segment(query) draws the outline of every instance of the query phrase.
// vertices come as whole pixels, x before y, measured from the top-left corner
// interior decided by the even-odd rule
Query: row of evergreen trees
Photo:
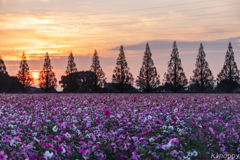
[[[91,92],[100,92],[106,82],[105,74],[102,69],[97,51],[95,50],[93,57],[92,64],[90,68],[89,76],[85,80],[80,78],[74,60],[73,54],[71,52],[68,58],[68,65],[66,71],[66,76],[62,76],[62,81],[60,81],[61,86],[68,92],[78,92],[78,90],[82,85],[82,83],[86,83]],[[146,93],[158,91],[160,84],[160,77],[154,64],[151,51],[149,45],[147,43],[139,76],[137,77],[136,84],[140,91]],[[170,60],[168,63],[168,69],[164,76],[164,89],[176,92],[181,91],[188,82],[184,72],[176,43],[174,42]],[[200,46],[196,62],[196,67],[193,71],[194,75],[190,79],[190,86],[191,90],[203,92],[213,88],[214,82],[214,78],[205,57],[204,47],[201,43]],[[225,58],[224,66],[219,74],[217,79],[218,85],[222,90],[231,92],[239,86],[239,71],[235,62],[233,49],[230,42],[228,48]],[[120,51],[112,77],[112,85],[115,90],[122,93],[133,89],[134,79],[128,66],[123,47],[121,45]],[[57,85],[57,81],[55,77],[48,53],[46,53],[43,69],[39,72],[39,87],[47,92],[52,92]],[[25,54],[23,51],[22,60],[20,63],[20,69],[18,72],[17,77],[22,86],[22,91],[25,92],[27,88],[33,84],[33,78],[29,70]],[[2,58],[0,58],[0,90],[6,82],[8,74]]]

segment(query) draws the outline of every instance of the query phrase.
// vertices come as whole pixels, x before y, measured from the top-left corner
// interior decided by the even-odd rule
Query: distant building
[[[104,92],[111,93],[120,93],[120,92],[112,86],[117,85],[117,83],[105,83],[104,86]],[[124,93],[139,93],[138,89],[134,88],[136,87],[131,86],[129,90]]]
[[[107,93],[108,93],[119,92],[113,88],[113,84],[118,84],[116,83],[105,83],[104,86],[105,90],[106,88]]]
[[[40,88],[32,87],[26,88],[26,91],[24,92],[29,93],[45,93],[43,92],[45,91]]]

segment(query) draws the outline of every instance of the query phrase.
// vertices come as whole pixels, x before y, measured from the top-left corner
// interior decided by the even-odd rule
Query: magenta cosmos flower
[[[105,116],[110,116],[110,111],[109,110],[105,110]]]
[[[201,132],[199,135],[201,137],[205,136],[203,135],[205,134]]]
[[[210,125],[207,124],[203,124],[202,127],[204,129],[205,129]]]
[[[95,122],[98,123],[100,122],[100,119],[98,117]]]
[[[6,155],[4,155],[4,151],[1,151],[0,154],[0,160],[7,160],[8,156]]]
[[[158,124],[162,125],[164,123],[159,119],[154,119],[154,121]]]

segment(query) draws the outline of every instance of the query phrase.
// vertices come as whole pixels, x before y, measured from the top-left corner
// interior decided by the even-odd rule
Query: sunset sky
[[[234,0],[150,0],[146,1],[142,0],[90,0],[86,1],[80,0],[0,0],[0,53],[6,65],[8,73],[12,76],[16,75],[19,68],[22,52],[25,51],[30,69],[36,80],[38,76],[38,73],[43,67],[45,53],[49,52],[53,69],[56,74],[57,80],[60,81],[60,77],[65,74],[69,52],[72,50],[78,70],[89,70],[95,48],[98,52],[100,57],[100,62],[104,72],[106,73],[107,81],[111,83],[111,78],[119,51],[120,45],[123,45],[130,70],[136,80],[142,63],[142,59],[146,44],[148,41],[153,55],[154,62],[162,82],[163,75],[167,70],[167,64],[170,58],[173,41],[177,41],[180,57],[182,61],[182,65],[188,79],[192,76],[200,43],[204,45],[206,54],[206,58],[215,78],[222,68],[229,41],[233,42],[232,43],[238,68],[240,68],[240,0]],[[39,83],[35,80],[35,87]],[[58,85],[57,90],[62,90]]]

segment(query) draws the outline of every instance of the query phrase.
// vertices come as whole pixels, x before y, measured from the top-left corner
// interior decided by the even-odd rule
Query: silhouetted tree
[[[225,88],[227,87],[229,92],[232,92],[234,88],[235,85],[236,87],[236,81],[238,84],[239,76],[239,71],[237,67],[237,65],[234,59],[234,54],[233,49],[230,41],[229,44],[227,52],[225,58],[225,60],[223,68],[219,74],[217,80],[221,83],[225,82],[223,83],[227,86],[223,88]]]
[[[17,77],[19,81],[22,85],[22,91],[25,92],[26,88],[31,87],[31,86],[34,82],[33,76],[32,75],[29,71],[29,69],[25,54],[23,51],[22,57],[22,61],[20,63],[20,68],[19,66],[20,70],[18,72]]]
[[[45,56],[45,60],[43,68],[43,71],[42,69],[39,75],[39,84],[40,88],[46,91],[47,92],[55,91],[55,87],[57,86],[57,81],[55,77],[55,73],[52,70],[53,67],[51,65],[48,53],[48,51]]]
[[[21,93],[23,90],[23,85],[22,84],[17,77],[13,76],[10,77],[11,81],[10,85],[7,91],[5,92],[10,93]]]
[[[1,56],[0,57],[0,73],[6,74],[6,72],[7,74],[6,67],[3,60]]]
[[[76,92],[87,93],[92,92],[91,88],[88,87],[90,86],[94,86],[93,84],[93,80],[95,75],[94,72],[88,71],[77,71],[79,72],[75,72],[65,76],[62,76],[62,80],[59,82],[60,84],[64,83],[69,80],[70,75],[73,75],[76,79],[73,80],[77,82],[79,87],[75,90],[73,91]],[[66,90],[69,88],[64,88],[63,91],[65,93],[70,91]]]
[[[164,78],[166,88],[168,88],[172,90],[174,92],[176,92],[180,90],[187,84],[187,80],[185,74],[181,65],[181,61],[179,57],[179,54],[176,43],[175,41],[173,45],[173,50],[171,54],[171,58],[168,64],[168,71],[169,72],[165,73]]]
[[[68,58],[68,64],[66,72],[67,75],[71,73],[73,73],[77,72],[76,63],[75,65],[74,58],[71,50],[69,57]]]
[[[100,88],[103,88],[104,84],[105,83],[106,83],[105,73],[103,71],[100,65],[99,57],[97,52],[95,49],[94,53],[92,63],[90,70],[90,71],[94,73],[93,82],[89,87],[93,92],[98,92]]]
[[[79,88],[77,77],[78,79],[77,74],[73,74],[77,72],[76,63],[75,65],[74,58],[72,52],[70,52],[70,54],[68,58],[68,65],[66,71],[66,75],[68,76],[63,76],[61,77],[61,81],[58,83],[62,83],[61,87],[62,87],[69,92],[77,92]]]
[[[147,93],[152,92],[157,90],[159,85],[160,85],[160,79],[159,81],[160,76],[157,73],[156,66],[155,68],[154,63],[151,57],[152,55],[151,51],[147,42],[146,46],[146,50],[144,53],[143,61],[142,66],[140,70],[140,73],[137,80],[136,81],[137,86],[139,87],[142,92],[146,92]]]
[[[11,82],[10,75],[9,77],[7,70],[6,72],[6,67],[3,60],[1,56],[0,57],[0,92],[6,92],[8,89],[11,83]]]
[[[194,75],[195,76],[191,77],[192,84],[191,85],[194,90],[198,90],[202,92],[207,89],[212,89],[213,87],[213,80],[214,78],[210,69],[209,68],[208,63],[205,58],[206,55],[204,51],[204,46],[203,48],[202,42],[200,45],[199,52],[197,56],[196,65],[195,63],[196,68],[197,69],[193,70]]]
[[[123,47],[122,45],[120,48],[119,58],[118,56],[117,61],[117,65],[114,70],[114,72],[112,78],[112,83],[114,88],[118,90],[122,93],[128,91],[131,87],[133,84],[133,80],[134,80],[132,75],[129,70],[130,70],[127,63]]]
[[[222,80],[217,82],[217,87],[214,89],[217,91],[223,92],[222,91],[232,92],[234,90],[230,91],[229,90],[229,81],[227,80]],[[232,81],[232,85],[231,83],[232,89],[238,89],[240,86],[238,82],[239,81]]]

